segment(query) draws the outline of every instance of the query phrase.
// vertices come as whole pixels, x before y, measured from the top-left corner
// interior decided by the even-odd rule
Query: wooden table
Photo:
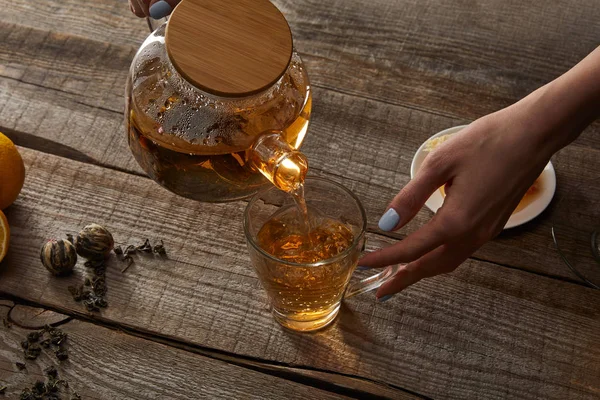
[[[125,0],[0,0],[0,129],[19,145],[28,173],[20,198],[6,212],[12,231],[10,252],[0,266],[0,315],[13,325],[0,327],[0,384],[7,384],[6,397],[11,399],[43,375],[43,368],[57,361],[47,352],[20,372],[14,363],[24,359],[19,344],[32,327],[55,322],[68,334],[69,360],[60,363],[59,372],[86,399],[295,398],[500,398],[585,399],[600,398],[600,291],[586,287],[560,262],[549,232],[555,205],[533,222],[501,234],[451,274],[422,281],[383,304],[376,304],[372,293],[348,300],[334,326],[314,334],[296,334],[283,330],[271,318],[265,296],[249,264],[241,226],[244,203],[202,204],[172,195],[145,176],[129,152],[123,125],[124,84],[130,61],[147,32],[145,22],[132,16]],[[431,133],[467,122],[508,105],[565,71],[600,44],[600,10],[597,0],[556,0],[550,4],[517,0],[434,1],[430,0],[275,0],[292,25],[296,47],[306,63],[314,88],[314,116],[304,148],[312,173],[338,180],[359,195],[368,210],[370,236],[395,242],[431,218],[425,209],[399,233],[383,234],[375,226],[389,199],[409,180],[409,166],[414,151]],[[119,245],[164,238],[169,260],[141,259],[123,274],[117,259],[110,259],[107,275],[109,308],[91,314],[72,299],[66,288],[81,281],[84,268],[80,262],[74,275],[59,279],[50,276],[39,263],[39,248],[45,239],[73,233],[92,221],[109,227]],[[600,171],[600,124],[594,123],[576,142],[552,158],[558,172],[558,196]]]

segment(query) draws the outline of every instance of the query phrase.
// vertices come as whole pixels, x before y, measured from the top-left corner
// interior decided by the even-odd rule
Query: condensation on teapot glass
[[[297,150],[303,142],[307,129],[311,111],[311,91],[307,75],[299,55],[294,51],[287,69],[280,79],[272,86],[258,94],[245,97],[221,97],[202,91],[185,80],[172,65],[165,47],[165,24],[151,34],[141,46],[134,58],[127,82],[126,122],[130,147],[137,161],[150,177],[168,189],[180,195],[202,201],[214,202],[234,200],[247,197],[269,184],[265,176],[278,185],[277,180],[257,171],[256,163],[250,166],[253,145],[262,133],[280,131],[281,139],[293,150]]]

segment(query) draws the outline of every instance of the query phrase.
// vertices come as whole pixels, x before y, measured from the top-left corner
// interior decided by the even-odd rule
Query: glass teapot
[[[151,178],[169,190],[183,196],[204,202],[221,202],[245,198],[271,184],[291,192],[302,183],[307,169],[307,159],[298,150],[305,137],[311,113],[311,90],[307,74],[300,58],[293,48],[291,32],[285,18],[269,0],[237,0],[233,2],[218,0],[183,0],[174,10],[168,22],[157,28],[144,42],[134,57],[127,80],[125,120],[130,148],[138,163]]]

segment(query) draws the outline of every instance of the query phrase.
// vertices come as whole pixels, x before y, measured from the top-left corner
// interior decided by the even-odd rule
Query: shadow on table
[[[284,329],[284,333],[291,341],[300,352],[306,348],[312,348],[309,346],[324,346],[323,338],[341,337],[342,341],[334,341],[343,345],[359,342],[371,342],[373,338],[368,326],[365,325],[359,314],[342,302],[339,313],[335,321],[330,325],[318,331],[309,333],[295,332],[290,330]]]

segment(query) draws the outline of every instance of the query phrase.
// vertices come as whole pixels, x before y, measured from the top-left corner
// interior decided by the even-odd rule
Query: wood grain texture
[[[423,281],[384,304],[376,304],[371,295],[354,298],[346,303],[338,321],[331,328],[313,335],[299,335],[282,330],[271,318],[263,291],[250,268],[241,228],[242,202],[220,205],[200,204],[177,197],[151,184],[147,179],[33,151],[21,149],[29,172],[21,197],[7,211],[13,234],[11,248],[0,269],[0,293],[21,297],[61,311],[237,355],[256,358],[298,368],[304,367],[366,378],[435,398],[596,398],[600,379],[600,316],[597,305],[600,300],[600,292],[579,286],[471,259],[452,274]],[[77,230],[91,221],[108,226],[119,244],[142,242],[145,237],[164,238],[170,260],[140,259],[123,275],[120,271],[121,264],[113,258],[107,272],[109,307],[99,315],[89,315],[71,299],[65,287],[82,279],[82,267],[78,265],[76,275],[62,279],[53,278],[37,263],[37,248],[46,238]]]
[[[437,116],[424,112],[353,97],[316,88],[314,117],[303,150],[309,156],[311,173],[327,176],[338,180],[358,194],[367,209],[369,223],[373,229],[389,201],[410,179],[408,174],[412,155],[423,141],[434,132],[468,121]],[[127,146],[121,114],[78,103],[76,96],[67,93],[49,92],[39,87],[21,82],[0,80],[0,115],[0,129],[18,144],[39,149],[82,161],[103,165],[142,175]],[[482,259],[551,275],[575,279],[559,258],[553,247],[550,231],[552,208],[536,220],[520,228],[508,231],[479,250],[474,256]],[[569,188],[595,175],[600,168],[599,151],[577,146],[570,146],[554,157],[559,182],[557,197],[568,192]],[[424,209],[409,225],[402,229],[397,237],[403,237],[427,222],[432,213]],[[159,187],[152,182],[148,182],[149,187]],[[21,110],[37,110],[34,114]]]
[[[282,11],[292,28],[295,46],[304,58],[313,84],[356,95],[471,120],[510,104],[539,86],[561,74],[594,49],[600,43],[600,11],[595,0],[556,0],[547,8],[535,2],[513,0],[463,0],[443,4],[431,1],[399,0],[374,0],[367,5],[359,0],[275,0],[274,4]],[[119,0],[106,0],[92,4],[83,0],[38,0],[35,7],[27,0],[1,0],[4,20],[25,27],[91,39],[117,46],[137,47],[147,35],[146,24],[132,15],[126,4]],[[53,20],[57,15],[62,19],[59,27]]]
[[[112,29],[105,32],[113,43],[98,41],[101,36],[89,34],[85,37],[74,25],[86,23],[94,33],[97,21],[89,21],[88,13],[82,14],[75,6],[76,2],[68,1],[54,6],[70,21],[62,29],[70,35],[45,31],[43,22],[38,27],[25,29],[22,25],[0,25],[7,33],[7,40],[0,44],[0,55],[7,66],[0,74],[10,78],[0,80],[0,130],[6,133],[18,144],[84,161],[112,167],[138,174],[143,173],[128,151],[122,121],[122,95],[126,72],[135,48],[126,39],[114,37]],[[412,154],[427,137],[440,130],[457,124],[468,123],[469,119],[443,116],[418,109],[347,95],[335,90],[315,88],[313,121],[303,149],[308,156],[313,173],[343,178],[343,183],[353,189],[366,204],[370,222],[373,227],[389,201],[407,181]],[[557,257],[550,235],[551,211],[526,226],[505,233],[475,254],[476,258],[570,279],[576,279]],[[559,178],[558,197],[571,188],[600,171],[598,152],[571,146],[554,158]],[[116,13],[117,6],[107,2],[104,14],[94,6],[89,10],[101,19],[106,13],[114,15],[119,24],[127,25],[128,35],[145,34],[138,20],[126,13]],[[594,124],[574,145],[600,149],[600,124]],[[36,8],[20,5],[14,7],[22,13],[14,19],[21,24],[32,23],[22,20],[26,16],[39,19],[46,15],[44,1]],[[397,237],[402,237],[426,223],[431,214],[423,210]],[[470,99],[480,104],[481,99],[474,93]],[[520,21],[516,14],[511,15],[515,23]],[[374,11],[384,3],[376,2]],[[290,4],[279,4],[284,8]]]
[[[46,309],[20,305],[16,305],[12,307],[7,315],[9,322],[26,329],[41,329],[47,325],[55,326],[65,322],[71,317]]]
[[[321,398],[326,399],[347,398],[320,390],[215,360],[81,321],[72,321],[59,326],[68,336],[67,348],[70,359],[59,363],[51,352],[45,350],[36,361],[25,361],[20,343],[30,331],[14,326],[0,329],[0,385],[7,385],[6,398],[17,398],[23,389],[32,386],[36,380],[44,380],[44,369],[52,364],[57,367],[60,378],[68,381],[70,388],[86,399],[162,399],[233,398],[262,399],[266,398],[287,399]],[[16,362],[26,363],[26,369],[22,371],[16,366]],[[5,317],[7,311],[3,306],[0,310],[0,318]]]
[[[177,7],[170,16],[168,28],[165,35],[165,45],[171,61],[183,77],[197,87],[210,93],[222,96],[240,97],[255,94],[265,90],[275,84],[287,69],[291,59],[293,47],[291,31],[283,15],[269,0],[240,0],[233,2],[220,2],[197,0],[187,0]]]

